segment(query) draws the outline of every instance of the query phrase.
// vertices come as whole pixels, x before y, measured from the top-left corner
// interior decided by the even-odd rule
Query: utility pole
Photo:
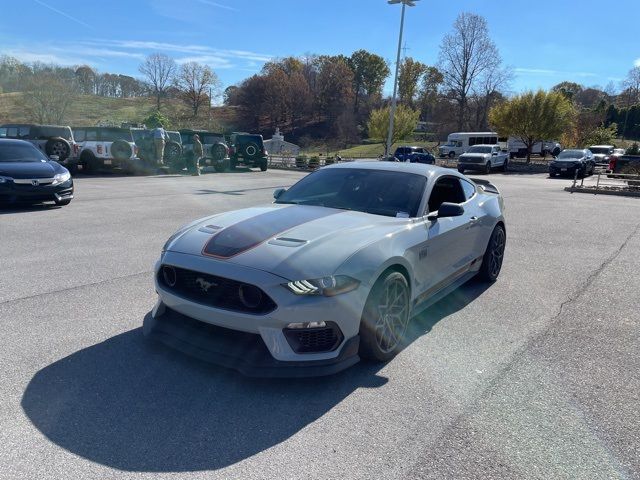
[[[405,10],[406,6],[415,6],[415,0],[388,0],[388,4],[395,4],[402,3],[400,30],[398,44],[396,63],[392,101],[390,111],[389,128],[387,142],[385,150],[385,156],[389,156],[392,147],[394,120],[395,113],[397,102],[396,98],[397,94],[398,77],[402,46],[402,42],[404,23]]]

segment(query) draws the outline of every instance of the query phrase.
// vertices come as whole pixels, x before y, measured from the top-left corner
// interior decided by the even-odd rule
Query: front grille
[[[333,322],[326,322],[326,327],[314,328],[304,328],[284,329],[283,332],[289,344],[294,352],[299,353],[315,353],[333,351],[341,344],[344,337],[339,327]]]
[[[158,272],[158,282],[167,290],[177,295],[197,303],[222,309],[258,315],[264,315],[274,310],[277,306],[269,296],[256,286],[230,279],[167,265],[163,265]]]

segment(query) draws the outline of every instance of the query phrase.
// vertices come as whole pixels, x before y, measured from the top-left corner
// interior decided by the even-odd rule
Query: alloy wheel
[[[502,228],[498,228],[495,232],[490,249],[489,268],[489,273],[491,277],[496,278],[500,272],[503,260],[505,247],[505,233]]]
[[[398,279],[392,279],[386,282],[379,298],[377,309],[378,316],[375,328],[375,336],[378,346],[382,352],[387,353],[394,351],[401,343],[404,337],[407,327],[409,319],[409,293],[404,283]]]

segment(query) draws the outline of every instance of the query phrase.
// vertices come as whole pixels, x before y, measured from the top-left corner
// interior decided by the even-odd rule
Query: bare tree
[[[503,98],[504,91],[508,89],[513,79],[513,74],[510,68],[503,68],[496,67],[487,70],[478,80],[477,85],[473,89],[479,100],[476,121],[476,129],[483,130],[488,128],[488,115],[491,108],[499,99]]]
[[[172,85],[177,68],[175,61],[170,57],[164,54],[159,53],[155,53],[148,56],[145,60],[139,67],[139,71],[144,75],[151,86],[156,98],[158,111],[160,108],[161,99],[168,87]]]
[[[220,82],[217,75],[213,72],[209,66],[200,64],[196,62],[189,62],[182,65],[176,79],[176,85],[181,91],[180,96],[191,109],[194,118],[196,118],[201,107],[205,102],[210,101],[210,91],[217,94],[220,87]]]
[[[64,123],[65,117],[69,108],[75,99],[78,93],[77,82],[68,80],[67,76],[55,71],[43,71],[35,72],[29,81],[23,96],[23,104],[26,111],[39,123],[44,123],[59,124]]]
[[[454,23],[453,31],[444,37],[440,46],[439,63],[439,69],[443,72],[445,88],[450,90],[458,106],[457,119],[458,130],[463,130],[468,97],[478,80],[489,71],[499,67],[501,62],[497,47],[489,37],[487,22],[482,16],[470,13],[460,13]]]

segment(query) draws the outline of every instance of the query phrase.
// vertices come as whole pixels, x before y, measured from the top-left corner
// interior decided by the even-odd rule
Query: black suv
[[[227,137],[228,143],[230,147],[230,166],[233,170],[239,163],[249,167],[259,167],[261,171],[267,171],[268,163],[267,153],[264,146],[263,139],[261,135],[238,132],[234,132]]]
[[[203,156],[200,160],[200,168],[212,167],[218,172],[222,172],[228,169],[230,165],[229,150],[224,135],[221,133],[211,132],[203,130],[184,129],[179,131],[182,137],[183,155],[188,165],[192,165],[193,161],[193,136],[197,134],[203,146]]]
[[[33,124],[5,124],[0,126],[0,138],[17,139],[26,140],[50,157],[57,156],[59,162],[65,164],[75,153],[76,146],[70,126],[41,125]]]

